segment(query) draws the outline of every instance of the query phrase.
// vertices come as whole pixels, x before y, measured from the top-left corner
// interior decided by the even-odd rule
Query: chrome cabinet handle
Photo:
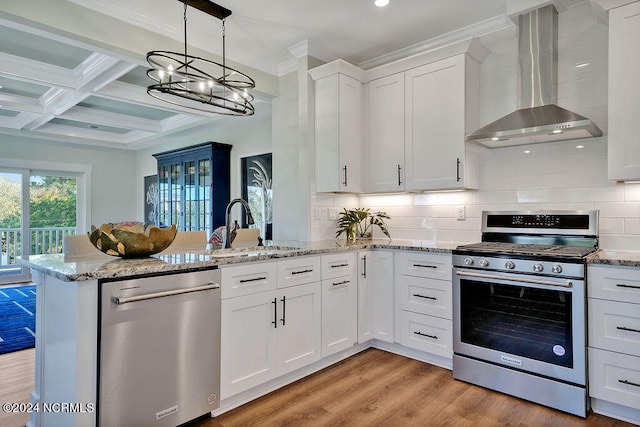
[[[629,288],[634,289],[640,289],[640,286],[629,285],[625,284],[616,284],[617,287]]]
[[[344,179],[343,184],[346,188],[348,182],[347,175],[347,167],[346,164],[343,168],[344,174]]]
[[[256,281],[266,280],[268,278],[266,277],[255,277],[257,278],[246,279],[242,279],[238,282],[240,283],[244,283]]]
[[[281,300],[282,304],[282,316],[281,321],[283,326],[285,326],[286,312],[286,298],[284,295]]]
[[[418,294],[413,294],[414,297],[422,298],[426,299],[437,300],[437,298],[436,297],[426,296]]]
[[[618,380],[619,382],[624,384],[633,386],[638,387],[640,387],[640,384],[636,383],[626,380]]]
[[[434,335],[431,335],[423,333],[419,331],[414,331],[413,333],[417,335],[418,335],[434,339],[438,339],[438,337]]]
[[[624,327],[618,326],[619,327],[615,327],[619,330],[628,331],[633,332],[640,333],[640,330],[635,329],[631,328]]]
[[[398,182],[399,187],[402,183],[401,178],[401,172],[402,168],[400,164],[397,165],[398,181]]]
[[[135,296],[129,297],[122,297],[112,296],[112,302],[117,305],[122,305],[133,302],[148,300],[196,292],[209,290],[221,288],[219,283],[207,283],[209,284],[196,287],[184,289],[179,289],[154,293]]]
[[[459,182],[460,182],[461,178],[460,173],[460,167],[461,163],[460,158],[457,158],[456,165],[456,181]]]
[[[571,281],[561,282],[549,281],[545,280],[531,279],[522,277],[511,277],[513,276],[506,277],[494,275],[478,273],[456,271],[457,276],[464,276],[482,278],[497,280],[502,280],[525,283],[544,285],[562,287],[566,288],[570,288],[574,285]]]

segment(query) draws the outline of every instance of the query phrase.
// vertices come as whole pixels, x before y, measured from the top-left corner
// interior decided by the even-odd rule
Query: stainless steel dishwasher
[[[176,426],[202,416],[219,407],[220,373],[220,270],[210,270],[101,283],[98,385],[98,421],[100,426]]]

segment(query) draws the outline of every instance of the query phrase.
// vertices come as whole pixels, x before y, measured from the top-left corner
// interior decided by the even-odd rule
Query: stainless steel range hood
[[[553,4],[518,16],[518,27],[520,84],[518,102],[518,110],[466,136],[466,141],[475,141],[491,148],[515,145],[603,136],[602,132],[590,119],[555,105],[557,97],[557,12]]]

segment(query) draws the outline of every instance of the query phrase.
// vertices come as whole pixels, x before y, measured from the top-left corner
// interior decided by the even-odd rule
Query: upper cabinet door
[[[640,51],[640,1],[621,7],[613,9],[609,12],[609,81],[608,118],[609,125],[608,136],[608,175],[610,180],[621,181],[631,181],[640,180],[640,144],[638,144],[637,130],[638,112],[640,108]]]
[[[321,192],[352,192],[356,193],[362,191],[362,172],[363,146],[362,83],[355,79],[343,74],[334,74],[315,81],[315,118],[316,168],[316,191]]]
[[[369,150],[370,154],[369,171],[370,192],[384,192],[403,191],[405,187],[404,182],[404,145],[405,137],[404,133],[405,105],[404,73],[398,73],[369,82]]]
[[[406,190],[429,190],[469,188],[469,182],[465,180],[466,164],[470,159],[466,159],[467,145],[464,140],[467,116],[467,102],[473,97],[466,97],[467,91],[474,89],[467,86],[467,74],[473,72],[467,66],[477,65],[473,60],[466,61],[465,55],[459,55],[409,70],[405,74],[405,144]]]

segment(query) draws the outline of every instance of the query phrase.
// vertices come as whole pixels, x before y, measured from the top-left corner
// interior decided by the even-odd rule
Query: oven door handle
[[[480,273],[460,271],[456,271],[457,276],[465,276],[481,278],[497,280],[505,280],[533,284],[555,286],[567,288],[571,288],[574,284],[570,281],[561,282],[553,281],[536,279],[517,277],[510,276],[508,277],[503,277],[503,276]]]

